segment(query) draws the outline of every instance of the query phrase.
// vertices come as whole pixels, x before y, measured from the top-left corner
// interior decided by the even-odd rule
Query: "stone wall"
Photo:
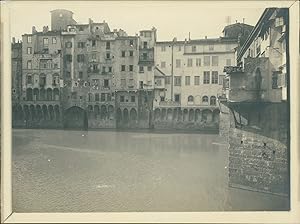
[[[229,122],[220,121],[220,134],[226,135],[228,132],[229,152],[229,186],[234,187],[282,195],[289,195],[289,184],[288,135],[288,130],[289,126],[288,122],[287,103],[275,103],[262,107],[258,108],[252,105],[252,110],[260,111],[258,115],[250,112],[253,116],[259,116],[260,123],[253,124],[254,117],[247,117],[249,122],[244,122],[245,124],[241,126],[234,121],[234,113],[242,112],[234,109],[230,111],[230,113],[225,115],[221,114],[221,117],[225,117],[229,118]],[[230,125],[229,132],[224,131]],[[244,107],[240,104],[239,108]]]

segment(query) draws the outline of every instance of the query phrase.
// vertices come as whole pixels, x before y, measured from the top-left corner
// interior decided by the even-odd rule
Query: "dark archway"
[[[95,105],[94,108],[94,113],[96,120],[97,118],[100,113],[100,109],[99,105]]]
[[[173,116],[172,120],[175,121],[178,119],[178,110],[180,109],[176,108],[173,110]]]
[[[48,109],[46,105],[44,105],[42,106],[43,116],[43,120],[48,120]]]
[[[188,121],[188,109],[184,109],[183,112],[183,121]]]
[[[52,90],[53,89],[49,88],[47,90],[47,99],[48,101],[52,101],[53,99],[52,94]]]
[[[118,108],[116,112],[116,122],[117,128],[119,128],[121,124],[122,120],[122,113],[120,108]]]
[[[123,111],[123,123],[126,125],[128,125],[129,119],[129,113],[127,108],[126,107]]]
[[[195,112],[195,121],[197,122],[201,121],[201,113],[200,109],[196,109]]]
[[[40,95],[39,99],[42,100],[46,100],[46,92],[44,88],[41,88],[40,91]]]
[[[189,121],[194,121],[194,109],[190,109],[189,112]]]
[[[161,114],[160,113],[160,109],[158,108],[157,107],[154,111],[154,117],[155,121],[159,121],[160,119]]]
[[[212,111],[207,109],[206,109],[202,111],[202,121],[211,122],[212,120]]]
[[[39,96],[39,89],[38,88],[34,88],[33,91],[33,99],[38,101],[40,97]]]
[[[168,109],[167,110],[167,119],[168,121],[172,121],[173,115],[172,109],[170,108]]]
[[[167,120],[166,119],[166,113],[167,115],[166,110],[164,107],[162,110],[161,117],[161,121]]]
[[[101,108],[101,119],[107,119],[107,109],[105,105],[102,105]]]
[[[58,88],[54,88],[53,93],[55,102],[56,101],[60,100],[59,99],[60,94],[59,93],[59,89]]]
[[[49,116],[50,120],[54,120],[54,110],[52,105],[50,105],[48,106]]]
[[[24,117],[26,121],[28,121],[30,116],[29,108],[28,105],[24,105],[23,109],[24,107]]]
[[[132,108],[130,111],[130,120],[132,121],[136,121],[137,119],[137,112],[135,108]]]
[[[26,88],[26,100],[28,101],[32,101],[33,99],[33,92],[32,88],[28,88],[27,90]]]
[[[19,120],[23,121],[24,119],[24,115],[23,110],[21,105],[18,105],[17,108],[17,114],[16,119]]]
[[[111,105],[109,105],[108,108],[108,115],[109,119],[113,119],[114,117],[114,107]]]
[[[85,110],[79,107],[75,106],[73,106],[64,111],[63,116],[64,114],[64,128],[69,129],[82,129],[86,130],[88,127],[88,123],[87,114]]]
[[[36,108],[37,119],[39,122],[42,118],[43,120],[43,115],[42,110],[40,105],[37,105]]]
[[[213,112],[212,116],[212,120],[213,122],[217,122],[218,123],[219,122],[219,118],[220,110],[219,109],[215,109]]]
[[[30,105],[29,109],[30,107],[30,119],[32,120],[36,120],[36,113],[34,105]]]
[[[54,108],[55,115],[56,121],[60,121],[60,109],[58,105],[55,105]]]

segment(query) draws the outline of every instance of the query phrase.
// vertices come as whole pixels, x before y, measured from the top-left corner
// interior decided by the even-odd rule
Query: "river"
[[[144,131],[140,130],[132,131],[100,130],[87,131],[20,129],[13,129],[13,212],[20,212],[159,212],[170,212],[264,210],[285,210],[288,206],[288,200],[283,197],[231,188],[228,187],[228,157],[227,146],[217,134],[191,133],[183,133],[167,131]]]

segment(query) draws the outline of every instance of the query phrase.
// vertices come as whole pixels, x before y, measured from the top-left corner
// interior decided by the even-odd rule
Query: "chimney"
[[[243,18],[243,25],[245,22],[245,18]]]
[[[177,38],[175,36],[173,39],[173,42],[177,42]]]
[[[190,31],[189,34],[189,42],[191,40],[190,35]]]
[[[12,43],[15,44],[15,37],[12,38]]]
[[[43,33],[46,33],[47,31],[47,27],[45,26],[43,26]]]
[[[207,36],[205,36],[205,39],[207,39]]]
[[[32,34],[34,34],[38,31],[36,31],[36,27],[34,26],[32,26]]]

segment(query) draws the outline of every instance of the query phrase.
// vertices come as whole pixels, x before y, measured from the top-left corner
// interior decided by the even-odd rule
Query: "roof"
[[[232,24],[225,26],[222,32],[223,32],[227,29],[238,26],[239,27],[244,27],[242,26],[246,27],[253,28],[254,26],[248,24],[242,23],[234,23],[236,24]]]
[[[188,44],[186,45],[193,44],[203,44],[216,43],[233,42],[237,42],[237,40],[236,38],[224,37],[220,37],[218,38],[209,38],[197,39],[182,41],[159,41],[155,43],[158,44]]]
[[[62,33],[60,31],[56,31],[50,30],[46,32],[39,32],[27,34],[23,34],[22,36],[31,35],[43,35],[47,36],[48,35],[59,35]]]
[[[55,10],[51,10],[50,13],[58,11],[62,11],[69,12],[73,14],[74,14],[72,11],[64,9],[53,9]]]
[[[276,8],[266,8],[255,26],[252,30],[250,34],[241,48],[237,56],[237,61],[241,61],[240,60],[242,56],[246,51],[248,47],[249,47],[256,36],[260,30],[260,29],[262,26],[264,21],[266,20],[275,12]]]

